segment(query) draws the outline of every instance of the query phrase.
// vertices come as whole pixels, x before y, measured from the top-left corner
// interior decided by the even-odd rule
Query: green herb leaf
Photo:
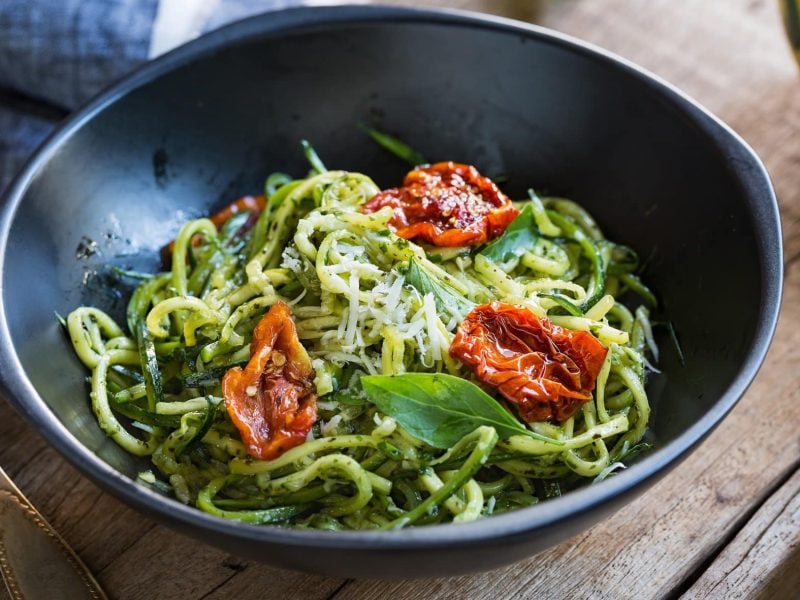
[[[376,143],[402,160],[413,166],[415,166],[428,163],[423,155],[406,144],[399,139],[379,131],[373,128],[362,126],[362,128]]]
[[[180,416],[176,415],[164,415],[148,411],[131,402],[123,403],[117,403],[112,396],[113,410],[131,419],[150,426],[174,429],[180,427]]]
[[[676,350],[681,366],[686,366],[685,357],[674,326],[672,320],[667,321],[667,325],[670,336]]]
[[[439,312],[450,314],[461,318],[475,306],[471,301],[461,295],[447,283],[432,275],[412,257],[404,273],[406,281],[424,296],[429,293],[433,294],[434,301]]]
[[[481,426],[492,426],[502,439],[517,435],[526,435],[544,441],[561,445],[563,442],[545,437],[528,430],[494,399],[470,381],[452,375],[437,373],[409,373],[395,376],[374,375],[361,377],[361,382],[371,401],[385,414],[392,417],[410,434],[430,445],[439,448],[449,448],[465,436]]]
[[[366,403],[366,399],[363,394],[357,391],[345,390],[339,390],[330,397],[335,401],[343,405],[350,406],[362,406]]]
[[[569,314],[573,316],[582,317],[584,316],[584,312],[567,297],[558,293],[544,293],[539,295],[540,298],[547,298],[552,300],[555,302]]]
[[[321,295],[322,287],[315,265],[309,261],[307,257],[303,255],[301,258],[302,270],[295,273],[296,280],[301,284],[302,288],[306,290],[310,297],[318,297]]]
[[[321,174],[327,172],[327,169],[315,150],[307,140],[301,140],[301,144],[304,151],[305,156],[311,167],[317,174]]]
[[[626,440],[618,456],[614,457],[618,461],[628,461],[640,454],[648,451],[653,448],[653,444],[646,442],[640,442],[631,446]]]
[[[610,260],[607,271],[609,275],[618,275],[626,273],[634,273],[639,267],[639,259],[637,253],[632,249],[626,246],[618,244],[611,244]]]
[[[280,172],[274,172],[268,176],[265,182],[265,195],[269,200],[279,189],[293,180],[290,175]]]
[[[558,481],[542,481],[543,494],[545,498],[549,499],[559,497],[563,494],[562,493],[561,487]]]
[[[526,204],[500,237],[494,240],[484,247],[480,254],[499,264],[521,256],[532,248],[538,237],[533,209],[530,204]]]
[[[593,480],[593,483],[597,483],[613,475],[618,471],[624,470],[627,466],[620,461],[611,463],[603,469],[600,472]]]
[[[184,388],[209,387],[219,385],[222,377],[229,369],[238,366],[243,366],[248,361],[240,361],[224,365],[210,368],[205,371],[196,373],[192,373],[183,377],[181,383]]]
[[[230,243],[236,236],[236,235],[247,222],[251,215],[251,211],[245,210],[234,214],[222,225],[217,242],[219,247],[222,247]]]
[[[138,280],[147,280],[151,279],[154,275],[149,273],[145,273],[132,270],[127,270],[120,267],[112,267],[111,272],[115,275],[121,278],[128,278]]]
[[[619,276],[620,280],[627,288],[627,289],[641,297],[649,307],[654,309],[658,307],[658,302],[655,296],[652,292],[641,280],[638,276],[632,273],[627,273]]]
[[[140,361],[140,365],[143,375],[148,403],[148,412],[155,412],[156,405],[163,400],[163,396],[162,379],[157,360],[157,356],[152,338],[145,322],[141,320],[138,325],[137,334],[137,343]]]
[[[212,426],[216,417],[218,405],[213,396],[207,394],[206,398],[207,406],[206,411],[202,412],[188,413],[182,417],[182,425],[184,420],[192,427],[193,433],[190,438],[180,447],[176,450],[176,457],[185,451],[190,450],[198,445]]]
[[[581,247],[582,251],[591,264],[592,270],[587,289],[587,297],[581,306],[581,310],[586,311],[602,298],[605,293],[606,277],[606,262],[598,242],[587,235],[581,227],[573,220],[553,210],[547,210],[547,214],[550,219],[561,231],[563,236],[576,241]],[[624,282],[633,274],[620,275],[620,279]]]

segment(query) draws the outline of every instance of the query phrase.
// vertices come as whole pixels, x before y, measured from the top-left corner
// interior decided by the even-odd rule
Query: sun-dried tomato
[[[459,326],[449,351],[450,355],[471,367],[478,379],[494,388],[511,403],[517,406],[521,417],[528,422],[551,420],[562,421],[574,415],[582,404],[591,399],[597,376],[606,357],[607,350],[591,333],[565,329],[555,325],[545,318],[539,318],[528,309],[500,302],[475,307]]]
[[[416,239],[436,245],[449,247],[482,244],[501,235],[519,212],[511,202],[490,179],[481,175],[474,166],[447,162],[441,162],[428,166],[417,167],[406,175],[402,187],[388,189],[377,194],[364,207],[364,212],[371,213],[389,205],[394,208],[394,214],[389,224],[399,236],[408,239]]]
[[[268,460],[275,458],[288,449],[303,443],[316,419],[316,390],[314,384],[314,371],[308,354],[299,341],[289,307],[283,302],[277,302],[261,319],[255,329],[250,349],[250,360],[244,368],[234,367],[227,371],[222,380],[222,390],[229,417],[239,431],[248,453],[257,459]]]

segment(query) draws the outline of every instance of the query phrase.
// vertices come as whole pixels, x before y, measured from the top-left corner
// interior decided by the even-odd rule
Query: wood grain
[[[800,469],[792,476],[758,511],[685,595],[686,600],[720,597],[731,599],[746,598],[797,598],[800,594]]]
[[[797,547],[800,479],[800,368],[800,154],[800,78],[782,34],[775,3],[767,0],[556,0],[429,0],[424,4],[485,11],[538,22],[594,42],[642,65],[686,91],[733,126],[758,151],[772,175],[780,200],[785,235],[786,289],[778,332],[764,367],[746,396],[712,436],[682,465],[649,492],[597,527],[529,560],[490,573],[451,579],[416,581],[346,581],[298,574],[244,561],[158,526],[104,493],[74,471],[4,404],[0,402],[0,463],[95,572],[112,597],[123,598],[398,598],[637,598],[735,596],[796,597],[800,559]],[[424,3],[406,0],[388,3],[414,5]]]

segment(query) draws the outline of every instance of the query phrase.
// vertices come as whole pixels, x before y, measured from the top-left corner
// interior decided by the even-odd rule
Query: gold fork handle
[[[108,598],[81,560],[14,484],[0,467],[0,574],[13,600],[62,599],[87,599],[102,600]]]

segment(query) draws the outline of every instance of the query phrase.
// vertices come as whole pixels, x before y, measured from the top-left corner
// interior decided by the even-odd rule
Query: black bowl
[[[765,170],[753,152],[727,127],[681,93],[629,63],[570,38],[529,25],[480,15],[373,7],[287,10],[255,17],[206,36],[146,66],[75,114],[42,146],[6,195],[1,230],[0,364],[5,395],[64,456],[99,485],[162,522],[235,553],[285,566],[339,576],[417,576],[453,574],[492,568],[532,554],[598,522],[651,485],[701,441],[735,404],[759,369],[774,329],[781,291],[781,240],[777,204]],[[405,167],[374,146],[358,128],[359,123],[375,123],[433,157],[472,163],[488,174],[507,174],[511,193],[519,194],[528,186],[570,197],[588,206],[610,238],[629,244],[648,260],[644,277],[657,290],[682,346],[685,364],[665,337],[659,375],[648,386],[655,409],[652,424],[655,450],[621,474],[537,506],[467,524],[423,527],[401,531],[336,533],[262,527],[220,520],[135,484],[132,478],[145,466],[103,436],[90,410],[83,370],[54,317],[87,302],[119,314],[125,300],[105,283],[107,265],[155,269],[158,250],[187,218],[204,215],[238,195],[259,190],[268,171],[306,172],[298,141],[309,138],[330,166],[364,171],[385,185],[397,183]],[[76,252],[84,237],[96,242]]]

